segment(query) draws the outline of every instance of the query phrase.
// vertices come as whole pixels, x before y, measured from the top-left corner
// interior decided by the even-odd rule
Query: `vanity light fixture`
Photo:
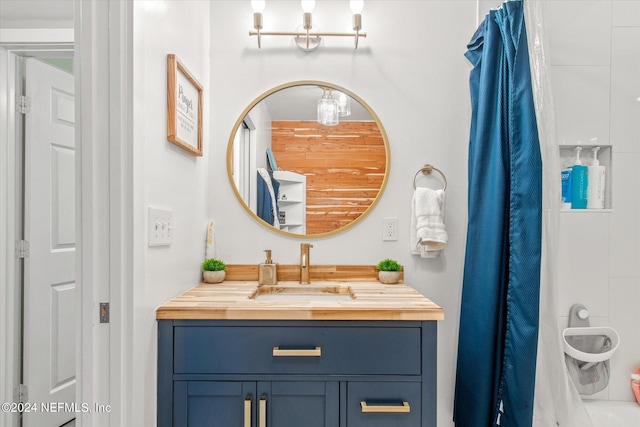
[[[263,27],[262,11],[264,10],[266,4],[265,0],[251,0],[251,5],[254,11],[253,17],[254,19],[254,28],[256,29],[258,41],[258,47],[261,47],[261,35],[260,31]]]
[[[338,100],[332,96],[332,88],[322,87],[323,91],[323,96],[318,100],[317,107],[317,122],[322,125],[329,126],[336,126],[339,122],[339,111]]]
[[[364,0],[350,0],[350,5],[353,15],[353,28],[354,32],[320,32],[312,23],[312,12],[315,6],[315,0],[302,0],[301,5],[303,12],[303,24],[294,31],[262,31],[263,27],[263,21],[262,12],[265,7],[265,0],[251,0],[251,4],[254,11],[254,29],[249,32],[249,36],[257,36],[258,43],[258,47],[261,48],[261,36],[293,36],[298,47],[306,51],[314,51],[320,44],[322,37],[353,37],[355,42],[355,49],[357,49],[359,38],[368,36],[366,32],[362,32],[362,19],[361,14],[364,4]]]

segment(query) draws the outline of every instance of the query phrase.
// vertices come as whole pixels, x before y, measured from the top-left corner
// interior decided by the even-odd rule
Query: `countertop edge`
[[[363,282],[361,290],[355,290],[363,302],[362,306],[326,305],[328,304],[307,305],[275,304],[271,306],[264,303],[246,305],[246,299],[257,285],[250,281],[230,282],[236,287],[220,288],[220,293],[216,292],[217,287],[205,284],[200,284],[156,308],[156,320],[307,320],[370,321],[374,320],[425,321],[444,320],[444,310],[428,298],[407,284],[397,285],[385,285],[375,282]],[[360,286],[350,282],[349,286]],[[380,296],[388,296],[381,301]]]
[[[227,309],[220,310],[204,308],[206,309],[190,309],[186,314],[184,309],[168,310],[157,310],[156,315],[156,320],[342,320],[346,321],[391,320],[414,321],[431,321],[444,320],[444,311],[440,309],[434,309],[427,312],[423,310],[390,310],[368,309],[357,310],[353,309],[346,310],[342,309],[329,310],[325,308],[319,309],[292,309],[284,311],[280,309],[266,310],[254,310],[250,315],[244,311],[237,313]]]

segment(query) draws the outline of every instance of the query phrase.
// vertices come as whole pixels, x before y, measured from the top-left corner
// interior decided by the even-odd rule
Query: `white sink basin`
[[[356,299],[354,292],[350,286],[315,286],[311,285],[289,286],[260,286],[255,289],[248,298],[263,301],[317,301],[324,300],[339,301],[341,300],[348,301]]]

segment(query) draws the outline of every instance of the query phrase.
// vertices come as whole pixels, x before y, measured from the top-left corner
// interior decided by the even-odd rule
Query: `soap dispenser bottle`
[[[562,209],[571,209],[571,200],[572,188],[571,181],[572,165],[562,169],[561,172],[561,191]]]
[[[265,250],[266,255],[266,259],[264,263],[259,264],[258,277],[258,285],[277,285],[277,268],[276,264],[272,262],[271,255],[271,250]]]
[[[587,208],[590,209],[603,209],[605,206],[605,189],[606,167],[600,164],[597,158],[597,154],[601,147],[595,147],[592,149],[593,153],[593,158],[589,167],[588,165],[588,185]]]
[[[575,148],[576,154],[576,159],[572,168],[571,177],[572,194],[571,197],[571,209],[583,209],[587,208],[588,169],[587,166],[582,165],[580,158],[580,151],[583,149],[579,146]]]

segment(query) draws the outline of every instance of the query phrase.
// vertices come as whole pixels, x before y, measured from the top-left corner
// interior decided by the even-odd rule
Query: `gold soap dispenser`
[[[272,262],[271,255],[271,250],[263,250],[266,254],[266,258],[265,263],[259,264],[258,279],[258,285],[277,285],[277,268],[276,264]]]

